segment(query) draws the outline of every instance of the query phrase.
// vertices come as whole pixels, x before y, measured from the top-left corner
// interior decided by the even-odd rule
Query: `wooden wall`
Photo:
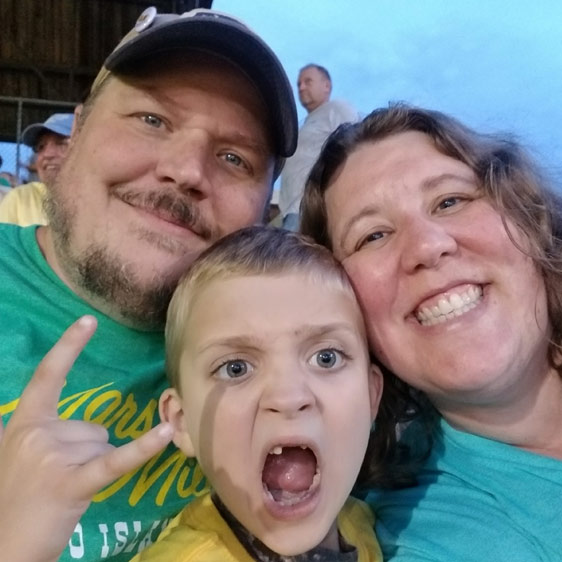
[[[125,33],[131,29],[140,13],[148,6],[155,5],[160,12],[182,12],[185,3],[172,0],[0,0],[0,97],[36,98],[77,103],[83,100],[104,60]],[[4,99],[0,104],[0,140],[14,140],[16,128],[14,112],[9,109],[10,103]],[[43,120],[57,108],[30,105],[24,116],[22,125]]]

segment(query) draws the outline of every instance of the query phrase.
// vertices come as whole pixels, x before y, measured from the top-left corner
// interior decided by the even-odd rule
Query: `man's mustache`
[[[210,241],[215,240],[218,236],[203,218],[191,199],[181,195],[160,190],[140,193],[118,187],[115,191],[115,195],[124,202],[133,206],[162,215],[167,218],[183,227],[190,229],[203,239]]]

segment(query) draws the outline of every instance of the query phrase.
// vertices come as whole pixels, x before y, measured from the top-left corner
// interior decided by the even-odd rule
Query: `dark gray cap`
[[[140,62],[156,54],[185,49],[197,49],[212,53],[231,61],[243,71],[261,94],[271,117],[277,156],[290,157],[296,149],[298,133],[297,111],[291,85],[278,58],[268,45],[241,21],[227,14],[213,10],[197,9],[181,14],[158,14],[155,7],[149,7],[142,13],[133,29],[123,39],[106,60],[92,87],[93,92],[111,73],[125,73]]]

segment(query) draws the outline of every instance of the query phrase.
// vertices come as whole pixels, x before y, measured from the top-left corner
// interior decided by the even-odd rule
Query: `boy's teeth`
[[[282,446],[277,446],[273,448],[272,448],[269,454],[275,455],[279,455],[282,454],[283,448]],[[304,445],[300,445],[299,447],[303,450],[309,449],[308,448],[308,446]]]
[[[417,311],[416,316],[419,322],[425,326],[429,326],[444,322],[452,318],[460,316],[475,307],[482,296],[482,288],[479,286],[472,286],[466,291],[460,294],[454,293],[447,298],[440,298],[435,306],[428,307],[424,307]]]

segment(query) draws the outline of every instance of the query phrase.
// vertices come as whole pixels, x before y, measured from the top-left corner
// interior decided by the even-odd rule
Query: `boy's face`
[[[181,397],[171,388],[161,398],[161,415],[176,425],[175,443],[189,456],[196,455],[218,495],[235,517],[255,536],[276,552],[287,555],[304,552],[320,544],[335,549],[339,548],[335,520],[354,483],[365,453],[371,427],[382,389],[382,377],[369,362],[360,310],[352,294],[330,283],[320,285],[305,274],[289,273],[277,276],[253,276],[214,281],[198,292],[185,328],[185,345],[180,363]]]

